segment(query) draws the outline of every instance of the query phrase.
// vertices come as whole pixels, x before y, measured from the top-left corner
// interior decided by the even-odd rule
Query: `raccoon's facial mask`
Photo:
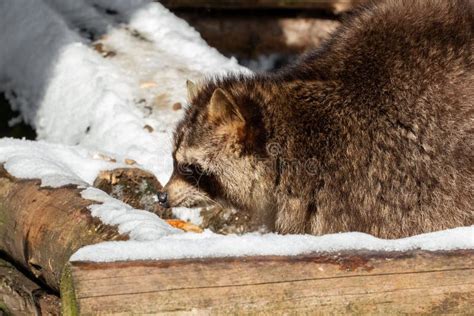
[[[201,189],[203,185],[210,185],[207,183],[203,183],[208,180],[205,175],[201,173],[197,166],[189,165],[182,165],[175,168],[173,174],[164,189],[167,195],[167,206],[172,207],[202,207],[213,203],[213,201],[208,193]]]
[[[175,157],[173,174],[164,188],[167,195],[167,205],[170,207],[203,207],[218,203],[221,199],[223,191],[221,184],[216,174],[214,174],[215,170],[211,170],[212,166],[207,165],[207,169],[203,167],[197,162],[192,163],[184,162],[178,162]]]
[[[169,206],[199,207],[220,201],[225,192],[226,175],[230,167],[228,156],[237,153],[244,132],[245,120],[231,96],[222,89],[217,88],[213,93],[208,103],[202,108],[197,117],[197,123],[181,126],[175,135],[175,146],[173,155],[174,161],[174,171],[172,176],[165,188]],[[196,88],[188,82],[188,97],[192,99]]]

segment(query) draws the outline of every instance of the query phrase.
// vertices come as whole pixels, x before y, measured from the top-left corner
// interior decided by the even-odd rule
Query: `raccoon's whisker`
[[[201,198],[202,200],[207,201],[212,200],[209,197],[202,193],[198,191],[194,193],[194,195]]]
[[[196,182],[196,186],[199,187],[199,183],[203,175],[203,173],[200,173],[200,175],[198,179],[195,178]]]
[[[214,204],[222,208],[224,208],[224,206],[219,202],[202,193],[198,191],[195,194],[195,196],[199,196],[202,200],[202,201],[207,202],[210,204]]]
[[[173,203],[173,205],[179,205],[183,202],[183,198],[180,198],[176,199]]]

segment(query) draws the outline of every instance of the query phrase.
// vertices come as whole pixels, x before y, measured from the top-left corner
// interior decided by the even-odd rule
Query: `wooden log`
[[[74,262],[70,264],[68,277],[64,279],[64,286],[72,290],[70,295],[63,298],[62,304],[83,315],[102,314],[190,313],[207,314],[283,314],[294,313],[345,314],[455,313],[468,314],[474,305],[474,249],[439,252],[414,251],[397,253],[357,251],[334,254],[317,254],[289,257],[261,257],[123,262],[103,263]]]
[[[91,216],[88,206],[98,203],[81,198],[80,190],[74,186],[70,186],[53,189],[40,187],[40,180],[22,180],[12,177],[0,164],[0,250],[6,253],[20,266],[29,271],[39,280],[55,291],[59,290],[60,279],[63,268],[73,253],[78,249],[83,246],[109,240],[125,240],[129,237],[119,234],[115,227],[105,225],[98,219]]]
[[[119,169],[101,171],[95,180],[93,185],[112,196],[137,209],[143,209],[155,213],[161,218],[166,219],[173,218],[171,210],[162,207],[157,203],[156,198],[157,193],[162,190],[162,186],[155,176],[149,172],[138,168],[117,168]]]
[[[32,281],[15,268],[13,265],[4,260],[0,259],[0,315],[3,313],[7,315],[60,315],[60,301],[58,296],[48,293],[36,283]]]
[[[330,11],[336,13],[347,12],[365,0],[160,0],[161,3],[168,7],[173,9],[180,8],[195,8],[218,9],[313,9]]]
[[[310,49],[319,47],[341,24],[339,20],[315,17],[297,17],[273,15],[251,14],[253,13],[235,15],[231,14],[209,15],[196,13],[197,12],[177,12],[178,16],[184,19],[197,30],[210,46],[214,47],[224,54],[235,56],[239,58],[255,58],[261,55],[278,54],[285,55],[298,54]]]

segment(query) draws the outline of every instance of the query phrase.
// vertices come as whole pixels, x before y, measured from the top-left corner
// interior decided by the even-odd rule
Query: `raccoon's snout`
[[[157,196],[158,202],[161,206],[167,208],[169,207],[168,198],[168,194],[165,192],[158,192]]]

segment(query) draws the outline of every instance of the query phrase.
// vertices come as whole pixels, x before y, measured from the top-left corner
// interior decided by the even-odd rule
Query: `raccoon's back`
[[[382,138],[381,142],[393,142],[394,146],[398,146],[399,154],[407,160],[416,158],[415,152],[421,155],[430,154],[431,159],[455,168],[457,174],[465,172],[473,176],[474,130],[474,2],[469,0],[389,0],[375,2],[346,24],[334,40],[335,44],[321,61],[331,60],[333,78],[338,84],[342,99],[339,110],[349,108],[358,122],[354,128],[359,130],[361,121],[370,126],[367,130]],[[344,124],[352,125],[350,121]]]
[[[334,128],[341,133],[348,133],[351,128],[365,133],[368,128],[386,130],[401,128],[432,142],[457,142],[467,134],[472,135],[474,116],[474,0],[386,0],[374,2],[363,8],[344,24],[335,36],[321,49],[310,54],[293,67],[282,72],[281,77],[288,81],[303,80],[308,91],[302,100],[296,99],[294,108],[302,108],[307,116],[315,116],[315,127],[319,124],[317,118],[323,116],[335,124]],[[466,144],[466,152],[472,152],[472,148]]]
[[[444,74],[455,71],[466,71],[467,66],[472,72],[473,60],[474,2],[469,0],[387,0],[376,1],[362,8],[346,21],[333,37],[321,48],[309,54],[295,67],[285,74],[293,79],[320,80],[334,80],[343,83],[346,88],[375,97],[382,97],[386,93],[411,90],[412,93],[422,90],[426,85],[435,83]]]
[[[389,0],[372,5],[347,23],[325,47],[309,56],[291,72],[291,76],[328,83],[327,93],[307,107],[312,107],[316,117],[323,115],[326,122],[331,122],[330,132],[321,143],[312,142],[312,149],[309,155],[317,155],[325,160],[319,181],[325,184],[315,198],[320,216],[328,218],[314,233],[354,230],[369,232],[382,237],[400,237],[424,232],[474,224],[473,194],[474,184],[474,110],[473,13],[470,1],[421,0]],[[330,220],[338,213],[341,221]]]
[[[309,54],[295,65],[281,72],[280,76],[285,82],[299,80],[328,83],[326,100],[315,100],[311,106],[323,107],[328,104],[335,105],[335,111],[348,109],[372,116],[378,113],[396,116],[400,113],[411,117],[419,116],[420,111],[434,111],[449,115],[446,121],[453,120],[452,116],[469,121],[473,104],[472,97],[474,70],[474,0],[387,0],[374,2],[356,12],[322,48]],[[318,87],[318,94],[326,94]]]

